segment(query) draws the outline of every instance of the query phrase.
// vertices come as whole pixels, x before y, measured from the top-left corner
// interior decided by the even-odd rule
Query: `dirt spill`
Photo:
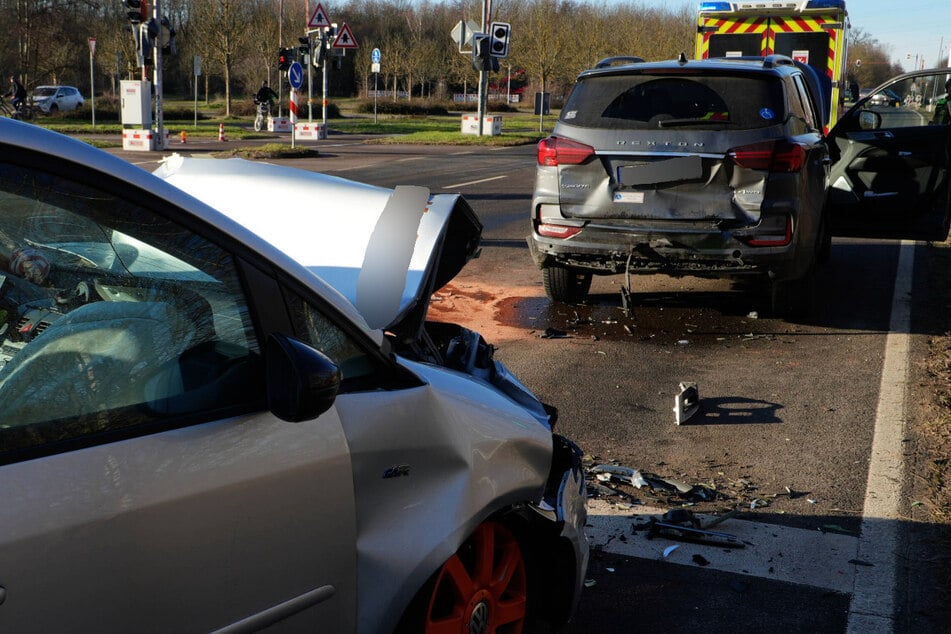
[[[539,296],[537,287],[509,287],[461,283],[457,281],[446,286],[434,295],[430,311],[430,319],[459,323],[484,335],[487,341],[495,343],[530,337],[646,341],[662,345],[714,345],[726,342],[776,338],[774,320],[760,318],[754,304],[745,295],[737,293],[651,293],[635,294],[629,314],[625,314],[619,294],[593,294],[585,304],[571,305],[550,301],[547,297]]]

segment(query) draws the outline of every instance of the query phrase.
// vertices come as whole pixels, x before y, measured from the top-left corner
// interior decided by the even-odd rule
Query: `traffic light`
[[[493,57],[503,58],[508,56],[509,44],[511,29],[511,24],[503,22],[492,22],[489,29],[490,50],[489,54]]]
[[[282,71],[287,71],[292,61],[291,53],[290,49],[280,48],[278,56],[278,69]]]
[[[147,16],[147,0],[122,0],[122,5],[126,10],[128,19],[134,24],[138,24],[146,20]]]
[[[298,57],[304,64],[308,60],[311,53],[311,43],[309,37],[299,37],[300,46],[298,48]]]
[[[491,48],[490,43],[491,39],[490,35],[482,33],[473,33],[472,65],[475,70],[480,71],[498,71],[500,66],[497,57],[491,55]]]

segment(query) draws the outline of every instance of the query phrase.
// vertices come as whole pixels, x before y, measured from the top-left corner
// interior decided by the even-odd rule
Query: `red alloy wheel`
[[[442,567],[436,581],[426,614],[424,630],[426,634],[521,634],[525,622],[527,602],[526,565],[520,546],[512,532],[501,523],[491,521],[481,524],[474,533]]]

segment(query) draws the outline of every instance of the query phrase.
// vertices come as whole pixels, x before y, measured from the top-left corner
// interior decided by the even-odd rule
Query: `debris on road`
[[[675,401],[673,410],[675,414],[675,424],[680,425],[688,420],[696,414],[700,409],[698,384],[691,382],[679,382],[679,392],[675,397]]]

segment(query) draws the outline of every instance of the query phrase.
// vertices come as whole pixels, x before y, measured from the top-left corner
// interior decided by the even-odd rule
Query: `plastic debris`
[[[663,553],[663,557],[666,558],[675,550],[680,547],[678,546],[680,545],[671,545],[664,549]]]
[[[694,554],[692,558],[693,561],[700,566],[706,566],[710,564],[710,561],[705,558],[699,554]]]
[[[597,581],[589,578],[590,579],[585,579],[584,584],[585,587],[588,588],[595,586],[597,583]]]
[[[591,468],[590,471],[596,474],[598,481],[605,481],[613,479],[635,487],[639,489],[649,484],[643,477],[639,471],[633,468],[614,465],[601,464]],[[607,480],[603,478],[607,475]]]
[[[699,401],[699,392],[697,384],[692,382],[682,382],[678,384],[680,392],[675,397],[675,401],[673,410],[675,414],[675,424],[680,425],[688,420],[698,412],[700,408]]]
[[[550,327],[549,326],[540,337],[542,338],[549,339],[569,338],[571,337],[567,332],[563,331]]]

